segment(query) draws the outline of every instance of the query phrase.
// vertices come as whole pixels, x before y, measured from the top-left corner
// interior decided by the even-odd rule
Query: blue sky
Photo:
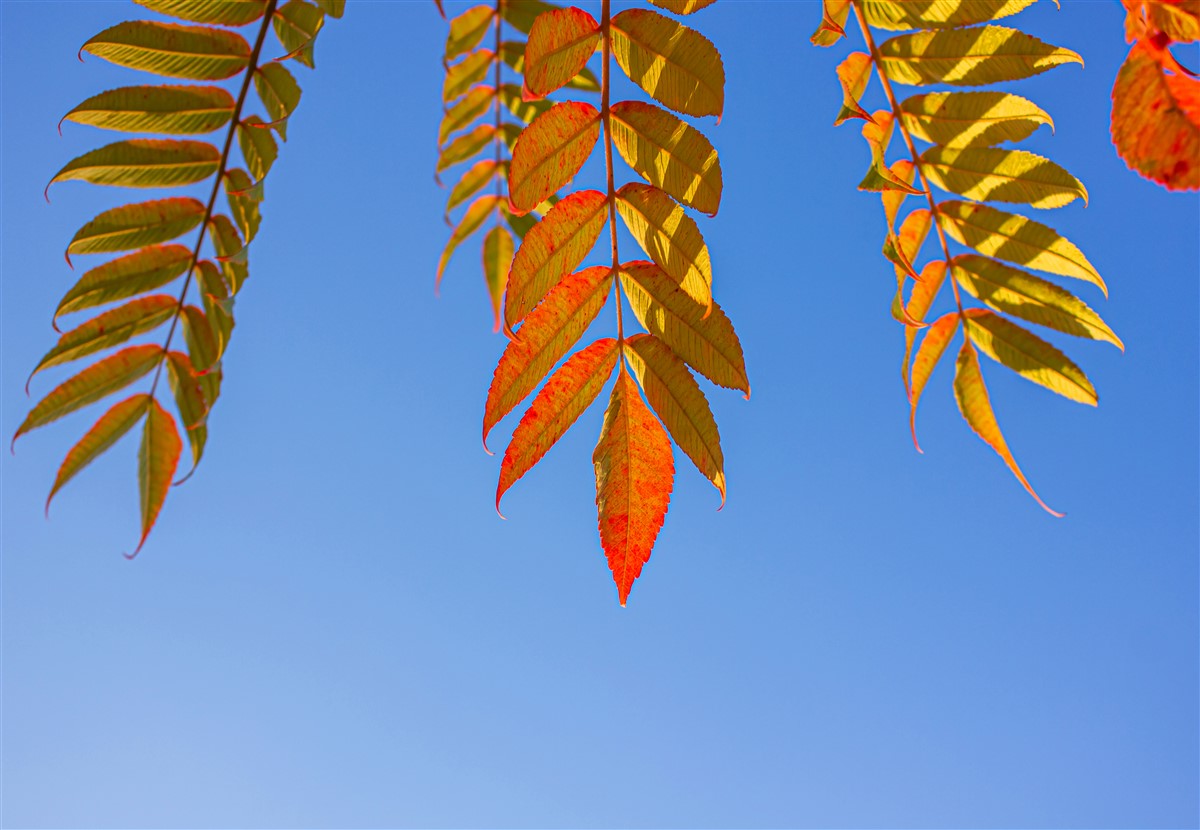
[[[1078,406],[984,363],[997,414],[1032,483],[1065,520],[1044,514],[957,416],[945,365],[922,401],[923,457],[912,451],[898,370],[903,339],[888,310],[894,278],[879,253],[883,222],[877,198],[854,191],[869,158],[856,126],[831,127],[840,97],[833,69],[848,48],[811,48],[818,3],[725,0],[691,19],[723,52],[728,76],[726,117],[702,125],[721,153],[726,183],[720,216],[699,221],[714,258],[715,293],[743,340],[755,396],[705,388],[720,425],[730,489],[727,507],[682,456],[667,526],[626,610],[619,608],[596,533],[591,451],[602,419],[598,404],[505,500],[505,522],[492,509],[498,462],[479,448],[479,417],[502,338],[491,333],[475,243],[463,247],[435,300],[432,273],[446,234],[434,169],[444,25],[429,2],[355,2],[325,32],[268,191],[207,456],[195,478],[172,493],[151,542],[133,564],[120,556],[137,541],[136,439],[127,439],[65,489],[46,523],[41,506],[60,458],[91,422],[80,415],[25,437],[3,462],[3,825],[8,826],[889,826],[1185,827],[1198,825],[1198,311],[1200,207],[1195,195],[1170,195],[1129,173],[1108,142],[1108,96],[1125,48],[1118,2],[1043,2],[1014,19],[1021,28],[1082,53],[1086,61],[1015,85],[1056,119],[1028,143],[1084,180],[1092,202],[1038,215],[1080,246],[1109,282],[1111,299],[1074,284],[1127,343],[1126,354],[1100,343],[1058,339],[1100,389],[1100,408]],[[74,53],[91,34],[142,11],[128,2],[2,2],[2,432],[10,436],[31,403],[21,390],[28,371],[53,342],[49,313],[73,280],[60,254],[76,227],[127,194],[71,182],[40,193],[63,162],[112,138],[57,119],[88,95],[144,77]],[[595,187],[598,167],[589,163],[577,184]]]

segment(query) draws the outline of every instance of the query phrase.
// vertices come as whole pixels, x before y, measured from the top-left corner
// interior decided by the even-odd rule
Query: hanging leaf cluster
[[[530,6],[502,0],[499,15],[529,35],[522,57],[512,63],[523,72],[523,86],[505,94],[526,125],[517,136],[504,171],[508,194],[477,210],[502,214],[521,242],[504,271],[498,321],[510,340],[498,363],[487,395],[483,424],[484,442],[500,421],[533,395],[503,455],[497,491],[497,510],[504,493],[536,464],[613,381],[600,435],[593,457],[600,538],[622,605],[650,555],[667,513],[675,475],[672,441],[725,498],[726,482],[718,428],[696,374],[721,387],[750,392],[743,353],[731,322],[712,297],[713,269],[709,251],[692,212],[712,216],[718,211],[722,190],[721,166],[715,149],[702,132],[678,116],[720,117],[724,104],[724,70],[717,48],[696,30],[652,9],[628,8],[613,16],[609,0],[603,0],[600,21],[582,9],[542,7],[536,16],[514,20],[513,12]],[[600,108],[583,100],[544,100],[564,87],[584,88],[588,63],[598,49],[601,57]],[[555,198],[575,177],[600,144],[605,160],[606,190],[580,190]],[[613,62],[656,103],[634,100],[611,103]],[[615,313],[616,332],[575,348],[610,301]],[[617,215],[648,258],[622,260],[619,250]],[[688,15],[711,4],[713,0],[650,0],[675,15]],[[612,255],[605,264],[584,266],[607,224]],[[617,188],[615,158],[618,154],[639,178]],[[627,336],[624,325],[630,312],[645,331]]]
[[[65,122],[143,136],[114,141],[68,162],[48,184],[74,180],[124,188],[171,188],[212,182],[206,201],[179,195],[126,204],[104,211],[80,228],[67,247],[66,258],[117,255],[86,270],[54,310],[54,328],[66,317],[73,321],[32,373],[86,359],[91,363],[52,389],[32,408],[12,439],[115,395],[148,378],[147,388],[116,400],[68,452],[51,488],[47,504],[68,481],[135,427],[141,426],[138,472],[141,533],[134,555],[144,544],[176,475],[186,438],[192,469],[200,462],[208,437],[208,416],[220,395],[223,356],[234,329],[234,300],[248,278],[248,246],[259,229],[265,181],[302,92],[287,64],[314,65],[313,47],[326,15],[341,17],[345,0],[135,0],[147,9],[184,22],[133,19],[104,30],[84,43],[80,53],[173,80],[168,84],[127,86],[95,94],[65,114]],[[276,60],[263,59],[268,31],[273,30],[282,53]],[[217,141],[197,139],[215,133]],[[252,106],[252,87],[260,105]]]
[[[1171,190],[1184,191],[1200,189],[1200,80],[1193,71],[1182,65],[1171,51],[1171,45],[1200,42],[1200,0],[1123,0],[1126,11],[1126,36],[1132,47],[1118,74],[1112,95],[1113,103],[1111,128],[1113,141],[1120,155],[1133,170]]]
[[[457,248],[491,222],[482,243],[482,265],[497,332],[502,324],[501,308],[507,276],[516,245],[534,223],[557,199],[553,193],[529,215],[513,213],[508,206],[506,186],[511,150],[522,128],[551,106],[545,101],[531,95],[525,83],[505,82],[506,69],[520,81],[525,71],[526,38],[539,14],[560,8],[537,0],[494,0],[494,4],[473,6],[450,20],[444,55],[446,73],[442,93],[445,111],[439,126],[437,175],[478,158],[455,182],[446,201],[446,221],[454,228],[437,265],[436,285],[440,285],[444,272]],[[584,92],[599,92],[599,81],[585,66],[565,82],[567,87]],[[452,224],[450,214],[461,209],[461,216]],[[486,47],[482,45],[490,32],[492,40]]]
[[[841,38],[852,15],[862,33],[867,51],[851,53],[836,69],[844,100],[834,123],[859,120],[872,162],[858,189],[881,194],[887,230],[883,251],[897,279],[891,314],[904,327],[905,345],[902,374],[909,401],[914,444],[916,408],[933,370],[956,337],[961,336],[952,386],[965,421],[1001,458],[1029,493],[1049,512],[1020,469],[1000,429],[982,376],[980,353],[1029,380],[1074,401],[1096,406],[1098,394],[1084,372],[1060,350],[1021,324],[1030,323],[1061,333],[1124,347],[1110,327],[1078,296],[1032,271],[1086,282],[1108,293],[1099,272],[1076,246],[1045,224],[988,202],[1050,210],[1087,197],[1085,186],[1055,162],[1012,146],[1053,121],[1037,104],[1015,94],[974,88],[1030,77],[1067,63],[1083,63],[1076,53],[991,21],[1017,13],[1035,0],[974,0],[970,2],[884,2],[880,0],[823,0],[823,20],[811,40],[826,47]],[[888,107],[869,113],[861,103],[872,78],[877,77]],[[947,283],[954,303],[949,311],[930,319]],[[895,92],[898,85],[921,87],[922,93],[900,100]],[[903,156],[889,163],[889,148],[898,133]],[[923,248],[934,237],[938,253],[922,265]],[[921,205],[900,217],[909,196],[916,197]],[[899,33],[877,43],[876,30]],[[933,188],[951,195],[940,201]]]

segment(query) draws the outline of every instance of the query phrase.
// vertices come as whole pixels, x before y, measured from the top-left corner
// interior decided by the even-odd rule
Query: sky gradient
[[[652,558],[621,610],[597,539],[591,454],[604,408],[598,403],[505,500],[505,522],[492,509],[499,461],[481,451],[478,422],[503,337],[492,334],[475,241],[462,246],[435,300],[432,273],[447,232],[434,179],[445,26],[430,2],[353,0],[319,38],[315,73],[296,68],[305,95],[272,174],[204,464],[188,485],[173,491],[146,550],[127,563],[137,536],[136,439],[127,438],[59,494],[47,523],[41,508],[61,457],[92,421],[80,414],[24,437],[3,461],[2,826],[1193,827],[1200,823],[1198,669],[1200,200],[1165,192],[1128,172],[1108,141],[1109,92],[1125,51],[1119,2],[1040,2],[1011,22],[1087,60],[1012,86],[1056,119],[1023,146],[1052,158],[1087,184],[1091,203],[1035,215],[1078,244],[1105,277],[1112,297],[1072,284],[1126,342],[1125,354],[1106,344],[1051,337],[1085,369],[1101,394],[1098,410],[1069,402],[983,361],[992,399],[1015,455],[1061,521],[1043,513],[957,415],[947,361],[933,377],[919,418],[925,455],[912,450],[899,368],[904,340],[888,311],[895,280],[879,252],[884,226],[877,197],[854,190],[870,159],[856,125],[831,126],[841,98],[833,69],[850,47],[810,47],[818,2],[726,0],[690,18],[723,52],[728,80],[724,120],[701,125],[721,153],[726,191],[718,217],[698,220],[713,256],[715,296],[734,321],[745,349],[754,398],[704,386],[720,426],[730,492],[727,506],[679,452],[672,507]],[[31,404],[22,389],[27,373],[54,341],[50,312],[74,279],[61,255],[74,230],[101,210],[142,195],[72,182],[41,190],[65,161],[117,137],[57,120],[84,97],[148,77],[74,54],[93,33],[146,12],[128,2],[3,0],[0,4],[2,359],[0,431],[10,436]],[[49,373],[31,386],[37,397],[66,375]],[[598,153],[576,187],[599,183]],[[518,419],[510,416],[493,435],[500,448]],[[612,333],[611,304],[595,331]]]

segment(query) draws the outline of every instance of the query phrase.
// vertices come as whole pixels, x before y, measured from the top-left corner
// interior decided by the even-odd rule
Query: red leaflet
[[[597,315],[607,298],[612,281],[610,267],[596,266],[570,275],[553,288],[542,302],[529,316],[521,332],[521,339],[509,343],[496,368],[485,406],[483,437],[485,448],[488,434],[497,423],[527,396],[578,340]]]
[[[511,208],[518,215],[528,213],[574,178],[590,154],[599,137],[600,113],[594,106],[580,102],[556,103],[552,108],[536,118],[521,134],[513,150],[508,182]]]
[[[596,341],[571,357],[550,379],[535,398],[516,429],[505,453],[500,473],[496,499],[497,513],[502,496],[512,485],[535,465],[594,401],[611,374],[617,359],[617,340],[605,338]]]
[[[593,455],[596,476],[599,534],[616,584],[621,605],[625,605],[631,588],[649,557],[666,515],[673,486],[674,468],[670,439],[644,403],[631,376],[622,367],[612,393],[599,440]]]

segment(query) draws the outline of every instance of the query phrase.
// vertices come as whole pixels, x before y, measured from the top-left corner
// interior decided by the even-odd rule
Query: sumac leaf
[[[513,150],[509,171],[510,206],[515,214],[528,213],[574,178],[591,152],[599,137],[600,113],[595,107],[583,102],[565,102],[557,104],[534,120],[521,134]]]

